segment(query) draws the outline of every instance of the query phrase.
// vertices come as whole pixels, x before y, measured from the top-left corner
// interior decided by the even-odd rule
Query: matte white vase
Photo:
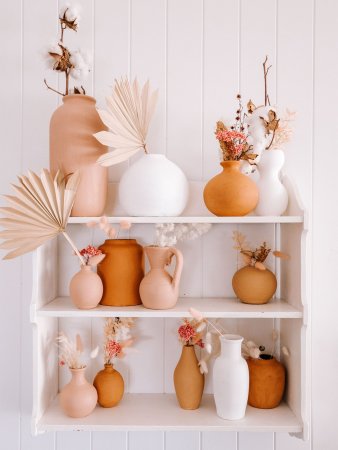
[[[265,150],[262,155],[258,165],[260,177],[257,183],[259,191],[259,201],[255,211],[256,214],[260,216],[281,216],[285,211],[288,204],[288,194],[280,179],[280,171],[284,164],[285,158],[283,150]]]
[[[119,186],[119,199],[122,206],[128,215],[133,216],[179,216],[183,211],[186,206],[188,199],[189,188],[187,180],[182,170],[176,165],[161,154],[146,154],[128,168],[122,177]]]
[[[227,334],[220,337],[221,347],[221,355],[216,359],[213,370],[213,378],[214,396],[216,407],[217,415],[223,419],[230,420],[235,420],[242,419],[245,414],[248,399],[249,387],[249,372],[247,363],[241,355],[241,344],[244,338],[238,335]]]

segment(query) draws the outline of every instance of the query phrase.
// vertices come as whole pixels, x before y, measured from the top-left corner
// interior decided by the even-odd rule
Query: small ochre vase
[[[272,298],[277,288],[277,280],[275,274],[268,269],[260,270],[252,266],[245,266],[237,271],[233,276],[232,283],[233,288],[236,295],[242,303],[253,304],[265,304]]]
[[[123,378],[119,372],[114,368],[112,364],[105,364],[103,370],[99,371],[95,377],[93,384],[97,391],[98,395],[98,402],[100,406],[107,408],[113,407],[117,405],[121,400],[123,396],[124,392],[124,382]]]
[[[70,296],[75,306],[80,309],[91,309],[96,307],[99,303],[102,297],[103,293],[103,284],[101,279],[99,275],[93,271],[91,266],[87,265],[82,265],[80,271],[75,274],[71,280],[69,288],[70,292]]]

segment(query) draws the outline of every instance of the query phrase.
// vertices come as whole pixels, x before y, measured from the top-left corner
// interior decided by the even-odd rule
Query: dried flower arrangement
[[[108,111],[102,110],[97,110],[103,123],[107,126],[110,131],[102,131],[93,135],[101,144],[114,148],[115,150],[101,156],[97,161],[103,166],[109,166],[117,164],[126,160],[141,150],[148,154],[146,141],[149,125],[157,103],[158,91],[151,92],[148,80],[141,89],[136,78],[132,84],[127,78],[121,78],[120,81],[115,80],[115,85],[111,96],[106,99],[107,107]]]
[[[156,224],[155,228],[156,232],[156,245],[161,247],[172,246],[176,245],[178,241],[190,240],[194,240],[201,236],[209,231],[212,225],[207,223],[195,224],[177,224],[169,223],[167,224]]]
[[[191,346],[196,345],[204,349],[203,335],[203,331],[205,328],[205,324],[203,320],[201,321],[197,319],[191,319],[183,318],[183,323],[179,326],[178,331],[179,339],[182,344],[186,346]]]
[[[87,366],[82,362],[81,358],[84,351],[82,340],[79,334],[76,335],[75,341],[73,341],[66,336],[62,331],[56,339],[59,350],[59,363],[61,367],[66,365],[71,369],[81,369]],[[98,353],[98,346],[91,352],[90,357],[95,358]]]
[[[105,257],[105,256],[100,249],[91,245],[88,245],[88,246],[80,251],[80,254],[83,258],[85,262],[85,265],[93,266],[97,266]]]
[[[124,220],[119,223],[119,225],[118,229],[117,229],[108,223],[108,220],[106,216],[101,216],[98,221],[92,221],[86,224],[89,228],[93,228],[97,227],[105,232],[108,239],[118,239],[119,234],[121,230],[129,230],[131,227],[131,223],[128,221]]]
[[[104,331],[104,364],[113,364],[115,358],[123,358],[125,355],[125,350],[132,345],[135,339],[131,336],[131,329],[134,325],[134,318],[122,318],[116,317],[114,318],[106,318],[105,322]]]
[[[243,341],[242,346],[242,354],[244,358],[248,358],[259,359],[259,358],[266,359],[271,359],[275,357],[276,349],[276,344],[280,337],[279,332],[275,328],[272,332],[271,338],[272,342],[271,349],[268,351],[264,345],[260,345],[258,346],[255,342],[251,340],[247,340]],[[282,353],[286,356],[290,356],[289,350],[286,346],[282,346],[281,349]]]
[[[246,240],[246,236],[238,231],[233,231],[233,239],[235,243],[234,248],[239,251],[243,261],[244,265],[248,266],[252,266],[260,270],[266,270],[266,266],[264,264],[265,261],[272,249],[267,247],[267,243],[265,242],[257,248],[253,249],[251,248],[249,243]],[[289,259],[289,255],[280,251],[273,251],[272,254],[276,257],[283,259]]]
[[[74,7],[67,4],[61,8],[59,12],[60,32],[60,36],[56,43],[49,46],[46,54],[48,67],[51,69],[65,74],[65,91],[61,92],[54,88],[48,85],[46,79],[43,80],[47,88],[63,96],[67,95],[71,93],[69,85],[70,77],[76,80],[84,80],[90,71],[90,59],[87,53],[80,50],[72,51],[64,45],[64,33],[67,29],[77,32],[80,17],[77,8]],[[72,93],[77,94],[85,94],[85,90],[81,84],[81,88],[75,87]]]

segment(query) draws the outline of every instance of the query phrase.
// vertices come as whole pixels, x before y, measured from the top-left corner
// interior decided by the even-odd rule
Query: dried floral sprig
[[[205,328],[205,322],[195,319],[191,319],[183,318],[183,323],[179,326],[178,330],[179,340],[183,345],[188,346],[196,345],[204,349],[203,335],[203,331]]]
[[[131,329],[134,325],[134,318],[122,318],[117,317],[113,318],[106,318],[104,328],[104,364],[113,364],[114,358],[124,358],[126,349],[132,345],[135,339],[131,334]]]
[[[264,355],[264,359],[271,359],[275,357],[276,349],[276,344],[280,337],[279,332],[275,329],[273,329],[271,335],[271,340],[272,342],[270,351],[267,351],[265,345],[257,345],[254,341],[250,340],[244,340],[242,344],[242,357],[247,358],[259,359]],[[282,353],[286,356],[290,356],[289,349],[285,345],[281,347]]]
[[[102,216],[98,221],[92,221],[87,223],[87,227],[92,228],[98,227],[106,233],[108,239],[118,239],[119,234],[121,230],[128,230],[131,228],[131,224],[128,220],[124,220],[119,223],[119,227],[117,229],[111,225],[109,224],[108,219],[106,216]]]
[[[74,341],[70,339],[67,335],[61,332],[56,339],[57,344],[59,349],[59,363],[61,367],[67,365],[71,369],[80,369],[86,367],[85,363],[81,359],[84,352],[84,348],[82,340],[78,333]],[[90,358],[95,358],[98,353],[98,346],[90,354]]]
[[[270,146],[271,150],[275,149],[279,149],[290,141],[292,136],[293,130],[290,124],[295,118],[296,113],[286,109],[284,116],[280,117],[279,125],[275,133],[274,141]]]
[[[91,245],[88,245],[88,246],[80,251],[80,255],[84,258],[85,264],[91,266],[96,266],[105,258],[105,254],[103,254],[101,250]]]
[[[209,231],[212,225],[207,223],[195,224],[178,224],[169,223],[165,224],[156,224],[155,228],[156,232],[156,245],[161,246],[159,247],[173,246],[177,244],[177,242],[187,240],[194,240],[201,236]]]

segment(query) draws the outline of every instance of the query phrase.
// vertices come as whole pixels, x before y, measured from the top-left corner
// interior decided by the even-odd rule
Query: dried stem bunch
[[[105,232],[108,239],[118,239],[119,234],[121,230],[128,230],[132,227],[130,222],[125,220],[120,222],[118,227],[117,229],[108,223],[108,220],[106,216],[102,216],[98,221],[92,221],[86,224],[89,228],[93,228],[97,227]]]
[[[84,350],[82,340],[79,334],[77,334],[75,340],[73,341],[66,336],[62,331],[56,339],[59,350],[59,363],[62,367],[66,365],[71,369],[81,369],[87,366],[81,360]],[[95,358],[98,353],[98,347],[92,351],[90,355],[91,358]]]
[[[134,339],[131,335],[131,329],[134,325],[134,318],[121,318],[117,317],[115,318],[108,318],[105,320],[104,331],[104,364],[113,364],[115,358],[123,358],[125,355],[125,350],[133,344]]]

